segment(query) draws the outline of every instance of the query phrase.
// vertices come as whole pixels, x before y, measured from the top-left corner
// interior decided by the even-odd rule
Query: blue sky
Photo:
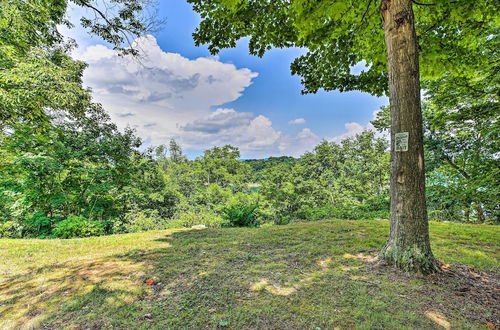
[[[202,150],[217,145],[228,143],[240,146],[243,158],[289,155],[297,156],[310,149],[322,139],[337,141],[354,134],[365,128],[379,107],[388,103],[387,98],[378,98],[362,92],[320,92],[314,95],[301,95],[300,77],[290,75],[290,62],[304,51],[300,49],[278,49],[270,51],[262,59],[249,55],[246,41],[242,40],[235,49],[223,50],[217,57],[212,57],[205,46],[195,47],[191,34],[199,23],[199,17],[184,0],[160,1],[159,14],[167,20],[165,26],[148,40],[139,41],[147,56],[146,63],[142,69],[131,63],[124,63],[111,53],[108,46],[95,38],[89,38],[78,28],[68,33],[81,45],[76,55],[90,64],[84,79],[86,84],[93,88],[95,99],[103,104],[120,126],[132,125],[147,144],[167,143],[170,138],[177,139],[191,158],[199,155]],[[78,17],[78,11],[71,14]],[[212,86],[211,80],[218,82]]]

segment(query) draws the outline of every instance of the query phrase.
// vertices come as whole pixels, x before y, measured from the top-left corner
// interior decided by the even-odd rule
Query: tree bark
[[[389,86],[391,118],[391,218],[389,238],[382,252],[383,258],[390,263],[408,271],[414,271],[426,274],[434,272],[438,269],[430,245],[425,194],[424,154],[423,145],[423,129],[421,108],[418,46],[414,23],[414,16],[411,0],[382,0],[380,9],[383,21],[389,73]],[[398,144],[398,149],[395,142],[396,137],[404,139],[407,135],[408,143]]]
[[[467,223],[468,222],[470,221],[470,206],[469,204],[468,208],[464,209],[464,217]]]
[[[481,223],[484,223],[486,221],[486,217],[484,213],[484,211],[480,203],[477,203],[475,208],[478,215],[478,218]]]

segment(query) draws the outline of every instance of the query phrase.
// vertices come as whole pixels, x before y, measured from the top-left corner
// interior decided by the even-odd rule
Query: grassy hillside
[[[374,264],[374,257],[383,244],[388,231],[388,223],[384,221],[324,221],[255,229],[232,229],[174,230],[70,240],[0,240],[0,329],[21,328],[120,328],[124,329],[237,328],[303,329],[362,328],[440,328],[444,327],[477,328],[498,324],[498,277],[500,266],[500,229],[492,226],[432,223],[431,231],[434,253],[446,263],[443,274],[425,278],[396,271],[392,268]],[[154,280],[151,286],[145,280]]]

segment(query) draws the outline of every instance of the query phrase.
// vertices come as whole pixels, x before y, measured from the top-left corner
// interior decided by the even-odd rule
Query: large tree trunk
[[[430,273],[436,271],[437,265],[430,246],[425,194],[424,154],[423,147],[423,130],[421,109],[418,47],[414,24],[414,16],[411,0],[382,0],[381,7],[381,13],[384,27],[389,73],[389,88],[391,112],[391,216],[390,235],[387,243],[382,252],[383,258],[390,263],[406,270],[424,273]]]

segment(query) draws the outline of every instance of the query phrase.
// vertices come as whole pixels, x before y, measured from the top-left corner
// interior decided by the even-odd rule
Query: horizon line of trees
[[[229,145],[207,149],[202,156],[190,161],[175,140],[171,140],[168,146],[163,145],[140,151],[141,141],[131,129],[119,130],[100,105],[92,105],[83,116],[53,110],[49,124],[41,131],[33,130],[30,125],[18,124],[0,133],[0,237],[78,237],[197,225],[202,224],[214,227],[247,225],[254,226],[265,223],[284,224],[299,220],[315,220],[328,218],[351,219],[387,219],[389,215],[389,160],[388,141],[372,131],[366,131],[337,143],[324,141],[300,157],[270,157],[266,159],[240,160],[239,148]],[[494,135],[479,136],[475,144],[463,139],[464,129],[450,141],[439,140],[449,137],[450,125],[438,126],[435,120],[444,121],[428,101],[423,108],[426,126],[427,192],[428,209],[432,220],[499,223],[498,198],[499,194],[497,158],[492,153],[497,143]],[[380,131],[387,130],[388,110],[383,108],[373,123]],[[486,112],[485,118],[474,116],[480,127],[495,124]],[[470,121],[467,125],[471,133],[478,134],[478,130]],[[248,183],[259,183],[259,187],[250,187]]]

